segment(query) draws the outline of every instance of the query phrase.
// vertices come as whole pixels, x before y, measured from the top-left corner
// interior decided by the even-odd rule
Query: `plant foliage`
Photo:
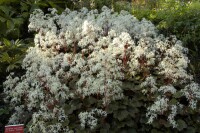
[[[4,83],[5,87],[4,92],[6,95],[6,99],[15,110],[9,121],[10,124],[24,123],[30,132],[90,132],[154,132],[163,131],[172,132],[185,131],[186,128],[198,131],[198,128],[194,129],[199,123],[198,119],[200,91],[198,84],[194,82],[193,77],[187,70],[189,61],[187,55],[188,49],[183,47],[181,42],[175,36],[165,37],[157,32],[156,28],[151,22],[144,19],[140,21],[127,12],[123,11],[119,13],[113,12],[108,7],[103,7],[100,13],[96,10],[89,11],[85,7],[78,11],[72,11],[67,9],[59,15],[55,9],[50,9],[51,14],[46,14],[40,10],[35,10],[30,18],[29,30],[37,32],[34,39],[35,47],[30,47],[22,65],[26,72],[21,76],[16,76],[12,72]]]

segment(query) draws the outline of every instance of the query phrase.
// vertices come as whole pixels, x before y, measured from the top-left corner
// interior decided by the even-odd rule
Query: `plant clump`
[[[181,41],[177,40],[175,36],[166,37],[159,35],[156,28],[151,22],[144,19],[140,21],[126,11],[122,11],[119,13],[113,12],[105,6],[100,13],[96,10],[89,11],[85,7],[78,11],[72,11],[67,9],[61,14],[57,14],[56,9],[50,9],[51,13],[47,14],[38,9],[34,11],[30,18],[29,30],[37,32],[34,40],[35,46],[30,48],[23,62],[23,68],[27,71],[24,75],[17,77],[11,74],[4,83],[6,96],[5,101],[10,102],[10,105],[14,107],[15,111],[8,122],[11,124],[26,123],[30,132],[75,132],[81,130],[97,130],[104,123],[109,123],[109,117],[113,117],[109,110],[114,102],[122,101],[127,99],[131,100],[136,96],[131,93],[142,93],[146,98],[145,103],[147,123],[151,124],[157,119],[163,116],[172,127],[176,128],[178,125],[175,117],[184,109],[189,109],[198,110],[197,106],[200,96],[199,85],[193,82],[193,77],[187,71],[189,60],[187,57],[188,50],[182,46]],[[128,89],[124,87],[128,84],[130,84]]]

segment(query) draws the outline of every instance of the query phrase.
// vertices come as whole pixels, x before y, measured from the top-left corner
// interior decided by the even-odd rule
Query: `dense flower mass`
[[[88,11],[85,7],[78,11],[71,11],[67,9],[61,14],[57,14],[56,10],[51,8],[51,14],[45,14],[40,10],[35,10],[30,19],[29,30],[37,33],[34,40],[35,46],[30,48],[23,62],[23,67],[27,72],[20,77],[15,77],[12,73],[4,83],[5,88],[4,91],[7,96],[5,100],[10,102],[11,106],[15,106],[15,112],[10,119],[9,124],[15,124],[23,122],[28,122],[30,132],[73,132],[69,125],[76,121],[70,121],[71,117],[69,112],[73,112],[73,110],[78,109],[76,117],[80,119],[80,124],[82,128],[88,126],[93,130],[98,123],[98,119],[94,116],[102,117],[106,117],[106,109],[114,100],[123,100],[124,95],[123,90],[123,82],[128,81],[139,84],[141,89],[137,90],[142,92],[145,96],[154,95],[150,98],[155,102],[148,107],[146,115],[148,119],[148,123],[152,123],[159,115],[166,113],[168,116],[166,118],[173,127],[177,126],[175,118],[177,112],[186,106],[196,110],[196,104],[200,97],[200,92],[199,85],[193,82],[193,77],[187,73],[187,69],[189,61],[186,55],[188,50],[182,46],[181,41],[177,40],[175,35],[167,38],[162,35],[159,35],[155,27],[151,22],[144,19],[140,21],[127,12],[123,11],[116,13],[104,6],[99,14],[97,10]],[[94,97],[100,101],[97,105],[88,107],[83,102],[75,107],[70,104],[77,99],[84,101],[85,99]],[[189,101],[189,105],[177,101],[173,103],[172,99],[178,95],[179,93],[181,97],[185,97]],[[30,118],[31,120],[24,121],[21,114]]]

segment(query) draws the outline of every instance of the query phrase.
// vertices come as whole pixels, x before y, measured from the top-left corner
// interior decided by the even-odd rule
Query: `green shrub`
[[[182,47],[182,42],[178,40],[175,36],[165,37],[157,32],[156,28],[151,22],[144,19],[140,21],[127,12],[123,11],[119,13],[113,12],[105,6],[99,14],[97,10],[88,11],[85,7],[79,11],[71,11],[67,9],[59,15],[55,9],[50,9],[51,13],[47,14],[40,10],[35,10],[30,18],[29,30],[37,32],[34,39],[35,46],[30,48],[24,60],[22,65],[26,72],[21,76],[16,76],[12,72],[4,83],[5,87],[4,92],[6,95],[5,99],[15,110],[9,120],[9,124],[15,124],[24,123],[29,131],[33,133],[44,132],[182,132],[187,131],[194,132],[199,130],[199,112],[200,88],[198,84],[193,81],[193,76],[187,72],[189,61],[187,57],[187,48]]]
[[[24,73],[21,69],[20,64],[23,58],[26,48],[30,46],[30,42],[32,42],[33,34],[28,32],[28,19],[33,10],[40,8],[46,13],[49,7],[53,7],[57,9],[59,14],[67,7],[71,9],[79,9],[84,6],[88,7],[90,9],[100,9],[104,4],[118,12],[122,9],[130,11],[132,6],[132,12],[140,21],[144,17],[152,21],[163,34],[167,35],[175,34],[179,39],[183,41],[183,45],[189,48],[189,56],[191,61],[190,65],[190,70],[195,76],[195,80],[199,82],[200,71],[198,68],[200,67],[199,58],[199,48],[200,30],[199,32],[200,18],[199,13],[200,5],[198,1],[192,1],[188,5],[186,0],[182,2],[171,0],[142,0],[130,3],[124,0],[119,1],[115,0],[83,0],[79,1],[73,0],[68,1],[58,0],[15,0],[0,0],[0,36],[8,39],[8,40],[1,38],[0,55],[1,53],[0,66],[1,70],[0,75],[1,82],[3,82],[7,74],[6,70],[10,70],[20,75]],[[106,119],[102,120],[104,124],[97,127],[98,130],[105,131],[118,131],[123,132],[124,129],[129,132],[139,131],[140,132],[174,132],[183,131],[187,132],[198,131],[199,117],[197,114],[198,110],[193,111],[185,109],[185,113],[179,114],[177,116],[177,121],[181,126],[176,129],[170,128],[168,122],[161,117],[158,121],[156,121],[151,125],[146,124],[147,120],[145,114],[146,111],[143,105],[146,106],[147,100],[141,92],[129,90],[133,87],[124,87],[125,97],[123,101],[120,100],[112,102],[108,108],[108,116]],[[80,108],[76,105],[83,102],[92,106],[97,104],[93,103],[98,99],[92,98],[87,98],[83,100],[77,99],[71,100],[72,109],[67,114],[71,116],[69,121],[77,121],[77,123],[71,124],[72,129],[75,129],[78,124],[79,126],[78,118],[76,117],[77,113]],[[0,104],[1,102],[0,113],[1,120],[0,127],[5,125],[9,116],[8,112],[11,110],[0,98]],[[15,40],[19,39],[25,40],[26,45],[18,43],[20,42],[8,41],[13,39]],[[182,98],[177,98],[179,102],[187,102]],[[0,83],[0,93],[2,90],[2,86]],[[130,96],[129,94],[133,94],[135,97]],[[131,102],[137,103],[134,106]],[[4,94],[0,95],[4,97]],[[70,106],[65,108],[71,108]],[[123,113],[125,115],[119,115]],[[24,120],[27,122],[30,120]],[[186,113],[189,112],[189,115]]]

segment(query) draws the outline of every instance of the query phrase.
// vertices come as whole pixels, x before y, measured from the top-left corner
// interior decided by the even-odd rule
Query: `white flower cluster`
[[[90,128],[90,129],[94,129],[97,125],[97,123],[98,119],[93,116],[96,115],[102,117],[106,117],[107,115],[107,113],[101,109],[94,109],[89,112],[81,112],[79,115],[79,116],[81,123],[81,127],[84,128],[87,126],[91,127]]]
[[[173,35],[169,38],[165,38],[161,35],[156,37],[152,38],[147,37],[139,39],[137,43],[137,46],[133,47],[134,49],[130,56],[131,58],[129,63],[132,75],[136,75],[142,71],[146,71],[146,75],[150,75],[148,73],[150,70],[155,72],[166,77],[167,79],[172,80],[173,84],[179,82],[184,83],[188,81],[188,80],[192,80],[192,76],[188,74],[187,73],[186,69],[188,66],[189,61],[186,55],[187,51],[187,49],[183,47],[182,46],[181,42],[177,40]]]
[[[64,123],[68,122],[68,118],[65,113],[65,111],[61,108],[57,108],[55,107],[52,112],[50,112],[47,110],[40,110],[40,111],[33,114],[32,119],[32,123],[28,130],[31,132],[35,132],[38,128],[38,132],[47,133],[45,132],[53,133],[62,132],[73,133],[73,131],[69,130],[69,129],[66,124],[64,129],[63,123]],[[52,122],[52,124],[48,125],[47,123],[49,122],[50,123]],[[55,122],[54,124],[53,122],[54,120]]]
[[[197,101],[199,101],[200,99],[200,88],[198,84],[193,82],[190,84],[184,86],[186,87],[180,90],[177,90],[176,87],[171,84],[164,85],[162,86],[158,85],[159,81],[157,81],[151,76],[149,77],[147,77],[145,81],[140,85],[143,89],[144,86],[143,92],[144,90],[145,94],[148,94],[148,92],[155,94],[156,98],[154,102],[151,106],[147,108],[147,112],[146,115],[149,119],[148,118],[148,123],[152,123],[158,116],[158,115],[162,115],[170,111],[170,112],[168,115],[168,120],[169,122],[173,127],[174,128],[178,126],[176,122],[175,117],[177,114],[178,110],[182,110],[184,106],[188,106],[183,104],[182,103],[174,98],[172,97],[177,97],[174,95],[181,95],[178,97],[185,97],[189,103],[189,107],[194,110],[197,109]]]
[[[164,98],[158,97],[155,101],[153,105],[152,106],[148,108],[148,113],[146,114],[148,118],[149,117],[148,123],[152,123],[155,118],[157,118],[157,114],[158,116],[157,112],[164,113],[162,112],[166,111],[169,105],[168,104],[168,99]]]
[[[104,107],[108,106],[111,101],[123,98],[123,93],[122,84],[124,80],[129,80],[131,76],[134,81],[139,75],[141,81],[145,81],[140,85],[144,88],[150,87],[151,93],[158,92],[162,94],[156,98],[155,102],[148,110],[149,124],[156,118],[158,113],[163,112],[169,108],[168,104],[169,98],[163,95],[168,92],[172,94],[176,93],[176,89],[174,85],[185,84],[192,80],[192,76],[187,73],[186,69],[189,61],[186,55],[187,49],[182,46],[181,42],[177,40],[174,36],[167,38],[157,34],[157,30],[151,22],[144,19],[140,22],[133,16],[127,12],[116,13],[103,6],[101,14],[96,10],[88,11],[85,7],[78,11],[71,11],[67,9],[61,14],[57,14],[55,9],[51,9],[51,14],[45,14],[39,9],[34,11],[30,18],[29,30],[37,32],[34,39],[35,47],[30,48],[23,62],[23,67],[27,72],[21,77],[14,77],[11,74],[4,83],[5,87],[4,91],[7,96],[6,100],[11,102],[14,105],[25,105],[19,107],[10,119],[10,123],[13,123],[16,118],[18,113],[25,111],[32,112],[32,124],[29,131],[39,128],[41,132],[58,132],[62,129],[63,125],[67,119],[63,105],[67,104],[72,99],[78,98],[83,99],[87,97],[97,96]],[[82,128],[87,125],[93,128],[97,125],[97,120],[93,115],[96,113],[101,116],[106,116],[106,112],[100,109],[95,109],[90,112],[83,112],[79,114]],[[190,85],[183,90],[183,94],[191,100],[191,93],[193,98],[199,98],[199,88],[195,85]],[[172,113],[168,120],[172,122],[177,110],[175,106],[170,106]],[[51,123],[47,126],[45,122],[53,119],[59,122]],[[195,100],[190,105],[193,109],[195,106]]]
[[[197,102],[200,98],[200,90],[199,92],[200,88],[199,84],[192,82],[193,83],[189,84],[186,86],[185,87],[182,91],[186,97],[189,102],[189,106],[193,109],[196,109],[197,103]]]

